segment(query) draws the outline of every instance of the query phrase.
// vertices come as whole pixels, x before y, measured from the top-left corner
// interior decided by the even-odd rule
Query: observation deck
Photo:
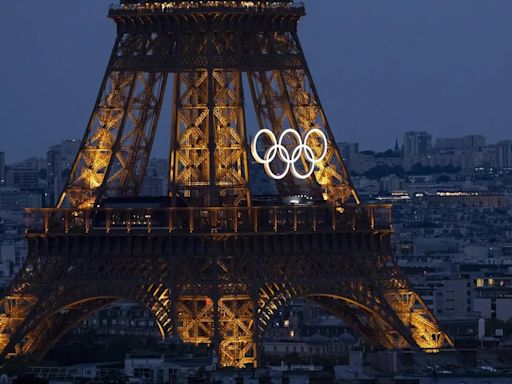
[[[369,204],[365,205],[348,205],[341,207],[319,206],[284,206],[191,208],[102,208],[82,210],[72,209],[26,209],[26,235],[55,234],[131,234],[175,234],[228,235],[258,233],[321,233],[372,232],[377,231],[389,233],[392,229],[392,206],[383,204]]]
[[[153,32],[171,32],[213,30],[244,30],[251,31],[255,28],[262,31],[295,30],[298,20],[305,15],[304,4],[287,1],[163,1],[151,2],[123,2],[118,5],[111,5],[108,16],[115,21],[120,32],[142,32],[146,30]]]
[[[157,14],[188,14],[200,12],[206,14],[225,13],[248,13],[253,14],[264,13],[295,14],[304,15],[305,11],[304,4],[290,1],[189,1],[177,2],[162,1],[158,2],[136,2],[122,3],[118,5],[110,5],[109,17],[136,15],[142,15],[149,16]]]
[[[290,0],[256,0],[252,1],[242,0],[212,0],[208,1],[194,0],[183,1],[183,0],[166,1],[162,0],[156,1],[150,1],[124,0],[118,5],[114,4],[110,6],[111,11],[163,12],[192,11],[200,9],[203,10],[217,10],[221,11],[230,10],[245,10],[249,11],[280,10],[287,9],[291,10],[304,9],[304,3]]]

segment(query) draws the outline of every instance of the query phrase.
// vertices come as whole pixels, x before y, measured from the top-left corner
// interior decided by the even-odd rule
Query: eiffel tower
[[[304,297],[343,319],[376,348],[410,348],[434,351],[453,344],[440,329],[436,319],[396,265],[390,250],[391,206],[362,204],[344,165],[312,79],[297,33],[298,22],[305,14],[304,6],[285,0],[222,1],[174,0],[123,0],[108,13],[117,26],[117,35],[105,76],[70,176],[56,208],[26,210],[29,257],[1,302],[4,310],[0,317],[0,347],[2,358],[29,355],[39,359],[64,335],[91,313],[120,301],[134,301],[152,313],[163,338],[178,337],[184,342],[210,345],[223,367],[256,367],[261,359],[262,337],[277,310],[292,300]],[[138,198],[168,84],[172,84],[171,136],[169,162],[168,197],[156,206]],[[280,196],[308,196],[308,204],[266,204],[252,194],[249,185],[249,163],[254,158],[274,178]],[[247,143],[244,83],[248,84],[258,122],[260,143]]]

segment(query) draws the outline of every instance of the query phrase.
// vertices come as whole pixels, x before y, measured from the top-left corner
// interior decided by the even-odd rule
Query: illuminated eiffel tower
[[[426,306],[397,267],[390,252],[391,206],[361,204],[344,165],[315,88],[297,34],[297,22],[305,14],[304,7],[287,0],[257,1],[123,1],[108,13],[117,25],[117,36],[103,82],[67,184],[56,209],[27,210],[29,254],[26,263],[2,301],[4,311],[0,319],[0,345],[3,357],[26,354],[41,358],[58,339],[91,313],[120,301],[134,301],[152,312],[163,337],[177,336],[187,343],[211,345],[223,366],[258,366],[262,335],[277,310],[292,299],[305,298],[340,316],[376,348],[420,348],[433,351],[452,344]],[[172,102],[169,186],[167,205],[144,205],[138,196],[155,135],[167,83],[172,83]],[[268,206],[259,204],[249,189],[249,160],[242,76],[247,78],[259,125],[258,143],[253,143],[253,157],[275,180],[280,196],[307,195],[314,204]],[[126,203],[114,205],[112,198]]]

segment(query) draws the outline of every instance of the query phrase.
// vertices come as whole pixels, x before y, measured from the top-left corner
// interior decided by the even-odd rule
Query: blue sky
[[[512,137],[512,22],[512,0],[305,0],[308,15],[300,24],[301,40],[330,122],[338,141],[359,141],[363,148],[382,149],[394,146],[395,137],[400,139],[407,130],[429,130],[436,138],[478,133],[486,134],[491,142]],[[43,155],[48,146],[66,138],[81,138],[94,103],[115,35],[114,24],[105,16],[111,0],[55,0],[43,2],[36,0],[19,0],[2,3],[0,71],[0,150],[7,151],[7,161],[13,161],[34,155]],[[155,155],[166,156],[168,126],[164,116]],[[250,118],[249,127],[256,130],[256,122]]]

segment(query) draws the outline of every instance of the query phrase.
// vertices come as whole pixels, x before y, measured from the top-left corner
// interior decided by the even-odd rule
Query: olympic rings
[[[316,164],[324,160],[327,154],[328,144],[325,134],[319,129],[315,128],[308,131],[303,140],[299,132],[290,128],[282,132],[278,140],[273,132],[268,129],[261,129],[255,136],[251,144],[251,150],[253,157],[258,163],[263,164],[267,174],[274,179],[279,180],[285,178],[290,171],[294,177],[304,180],[312,176],[315,169]],[[307,144],[313,133],[321,138],[323,142],[323,149],[321,155],[316,159],[314,150]],[[267,136],[271,144],[262,157],[257,153],[257,144],[260,136],[264,134]],[[277,174],[272,171],[270,164],[274,161],[277,156],[285,165],[285,168],[281,174]],[[297,170],[295,165],[301,158],[303,154],[305,159],[310,165],[309,169],[304,175]],[[290,153],[283,143],[284,140],[288,135],[292,136],[298,144]]]

